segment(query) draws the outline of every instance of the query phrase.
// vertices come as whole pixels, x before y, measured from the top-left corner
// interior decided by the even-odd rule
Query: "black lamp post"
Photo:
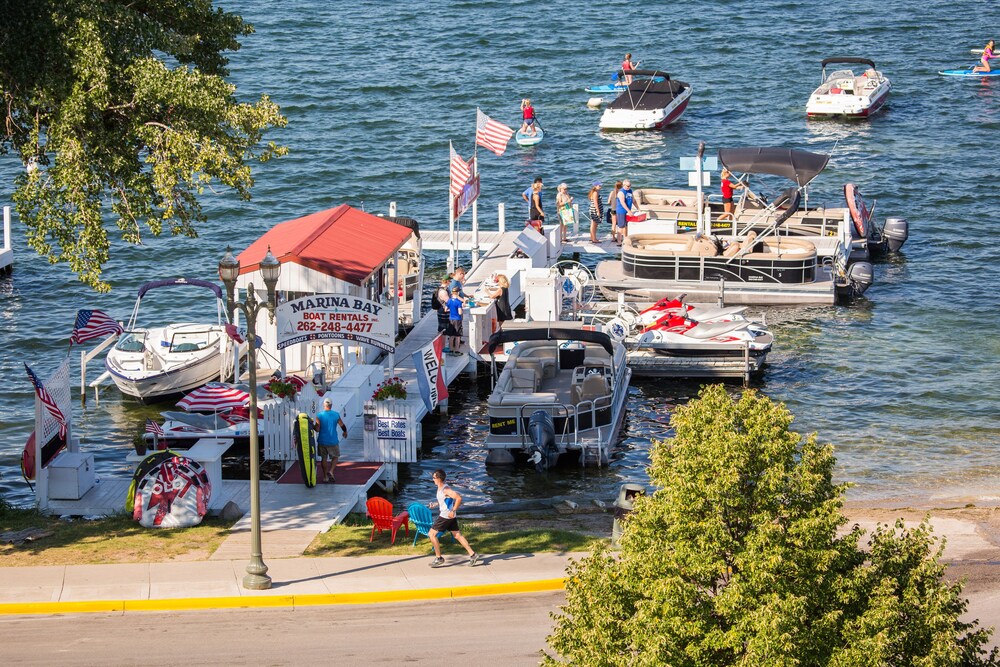
[[[281,271],[280,262],[274,257],[269,248],[259,267],[267,289],[267,302],[259,302],[252,283],[248,285],[245,301],[241,302],[235,299],[235,285],[240,272],[240,262],[233,256],[231,247],[226,252],[218,266],[219,275],[227,290],[227,306],[231,322],[237,307],[244,314],[247,325],[248,365],[250,393],[249,418],[250,422],[251,520],[251,556],[242,585],[247,589],[260,590],[271,588],[271,579],[267,574],[268,568],[262,559],[259,486],[260,482],[257,409],[256,346],[256,322],[258,314],[262,308],[268,309],[272,322],[276,305],[275,290]]]

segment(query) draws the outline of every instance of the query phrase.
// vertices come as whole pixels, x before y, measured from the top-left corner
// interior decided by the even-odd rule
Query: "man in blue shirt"
[[[348,430],[339,413],[332,409],[332,399],[326,398],[323,403],[325,409],[317,414],[315,422],[318,433],[317,441],[320,460],[320,469],[325,482],[334,483],[334,470],[340,455],[339,440],[336,427],[339,425],[346,439]]]
[[[449,312],[449,327],[445,333],[450,337],[449,346],[452,355],[458,356],[463,353],[460,351],[461,345],[463,310],[464,301],[460,298],[460,289],[454,286],[451,291],[451,297],[446,304]]]
[[[543,184],[543,180],[541,176],[534,178],[533,184],[528,186],[524,192],[522,193],[522,197],[526,203],[528,207],[528,218],[530,219],[531,215],[531,211],[533,188],[534,183]]]
[[[451,282],[449,283],[448,292],[453,293],[457,288],[460,298],[467,298],[467,296],[464,292],[464,283],[466,276],[466,272],[464,268],[458,266],[453,273]]]

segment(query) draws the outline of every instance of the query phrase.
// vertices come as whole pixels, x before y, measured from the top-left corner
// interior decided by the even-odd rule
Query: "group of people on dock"
[[[438,331],[446,336],[445,354],[462,355],[461,347],[464,342],[462,324],[465,307],[481,306],[486,304],[477,302],[464,292],[466,273],[464,267],[457,267],[453,273],[442,276],[440,284],[432,295],[431,306],[438,314]],[[499,326],[508,320],[513,319],[509,297],[510,282],[505,274],[497,274],[494,279],[495,287],[489,287],[485,290],[486,296],[496,303],[496,315]]]
[[[593,181],[588,194],[588,215],[590,222],[590,243],[598,243],[602,240],[598,236],[599,227],[603,222],[611,227],[610,239],[620,246],[628,234],[629,217],[639,213],[630,180],[626,178],[615,182],[614,187],[605,199],[601,195],[602,181]],[[528,205],[528,224],[540,232],[545,221],[545,214],[541,194],[544,187],[543,177],[539,176],[535,178],[531,185],[522,192],[522,198]],[[568,239],[568,227],[573,223],[575,216],[573,206],[574,199],[569,193],[569,186],[565,183],[560,183],[557,189],[555,204],[561,231],[561,240],[565,243]]]

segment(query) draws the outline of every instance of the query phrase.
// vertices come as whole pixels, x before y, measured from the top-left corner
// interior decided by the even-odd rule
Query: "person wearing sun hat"
[[[599,181],[594,181],[591,188],[588,193],[589,205],[590,231],[590,239],[591,243],[598,243],[597,230],[600,222],[604,215],[603,208],[603,203],[600,194],[600,189],[603,184]]]

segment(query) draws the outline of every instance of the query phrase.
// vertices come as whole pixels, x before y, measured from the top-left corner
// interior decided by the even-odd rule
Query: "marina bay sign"
[[[276,309],[277,333],[277,348],[282,349],[298,343],[317,340],[342,340],[369,345],[388,352],[395,352],[392,308],[360,297],[342,294],[317,294],[280,304]]]

